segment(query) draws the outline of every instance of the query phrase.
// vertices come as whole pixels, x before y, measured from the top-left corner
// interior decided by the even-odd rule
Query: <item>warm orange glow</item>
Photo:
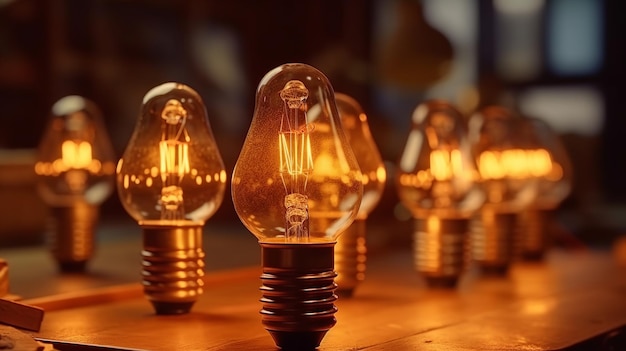
[[[90,144],[86,141],[76,142],[69,140],[65,140],[62,145],[62,160],[64,165],[69,168],[73,168],[77,169],[89,167],[92,161],[92,149]]]
[[[279,134],[279,144],[280,166],[281,171],[293,176],[298,175],[307,175],[313,167],[313,161],[310,140],[308,131],[296,132],[283,132]]]
[[[164,183],[167,176],[177,175],[179,180],[186,174],[189,174],[190,170],[188,151],[188,143],[180,142],[169,140],[159,141],[160,165],[160,173]]]
[[[516,149],[502,151],[486,151],[480,154],[478,165],[480,173],[483,179],[501,179],[507,177],[513,178],[544,177],[559,177],[563,174],[558,165],[553,165],[549,152],[543,149],[528,150]]]
[[[446,150],[433,150],[430,155],[430,171],[434,179],[438,181],[450,180],[456,174],[460,174],[462,167],[461,155],[458,149],[450,151]]]

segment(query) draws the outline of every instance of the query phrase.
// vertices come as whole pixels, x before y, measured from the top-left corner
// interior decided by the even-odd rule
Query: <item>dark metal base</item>
[[[470,234],[472,259],[484,274],[495,276],[502,276],[507,274],[509,267],[519,254],[519,239],[516,213],[498,213],[491,209],[485,209],[472,219],[470,226]]]
[[[337,285],[336,293],[342,297],[351,297],[359,284],[363,281],[365,277],[367,253],[366,242],[366,230],[365,219],[356,219],[342,234],[338,240],[334,250],[334,263],[337,274],[335,281]]]
[[[460,281],[460,276],[425,276],[424,279],[427,286],[431,288],[454,289],[458,284],[459,279]]]
[[[284,349],[310,350],[318,347],[326,332],[335,325],[336,321],[334,315],[337,309],[334,303],[337,299],[335,293],[336,285],[334,281],[336,274],[333,267],[334,257],[333,253],[334,243],[317,243],[305,244],[283,243],[260,243],[262,248],[262,258],[263,272],[261,276],[262,284],[262,296],[261,300],[263,307],[261,311],[262,323],[272,336],[277,346]]]
[[[87,261],[88,260],[83,260],[85,261],[75,261],[61,262],[57,262],[60,271],[64,273],[82,273],[86,271]]]
[[[292,350],[299,351],[314,350],[319,346],[327,331],[290,332],[269,331],[276,345],[283,350]]]
[[[189,313],[195,302],[182,302],[178,303],[174,302],[169,302],[151,301],[157,315],[171,315],[184,314]]]

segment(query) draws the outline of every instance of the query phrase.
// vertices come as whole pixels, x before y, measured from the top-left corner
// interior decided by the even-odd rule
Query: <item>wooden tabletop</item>
[[[338,299],[337,325],[328,332],[320,347],[319,351],[342,350],[543,350],[594,349],[611,342],[610,331],[621,331],[622,335],[626,326],[626,267],[618,263],[610,253],[589,251],[579,252],[552,251],[541,264],[516,263],[507,278],[487,278],[470,270],[456,290],[435,290],[427,288],[413,270],[410,249],[395,248],[380,251],[368,258],[367,279],[358,287],[353,297]],[[271,338],[261,325],[259,279],[260,267],[254,266],[212,271],[207,274],[205,292],[189,315],[157,316],[143,296],[139,282],[115,285],[28,299],[24,301],[44,308],[46,312],[40,332],[31,334],[38,338],[148,350],[277,350]]]

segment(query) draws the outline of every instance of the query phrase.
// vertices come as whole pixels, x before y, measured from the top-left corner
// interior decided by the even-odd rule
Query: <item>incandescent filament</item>
[[[287,240],[294,240],[305,239],[309,237],[308,224],[308,199],[305,194],[308,178],[313,168],[310,137],[311,127],[307,122],[307,107],[306,102],[309,92],[301,81],[293,80],[288,82],[279,94],[284,103],[284,112],[282,116],[279,134],[279,140],[280,176],[286,192],[284,200],[286,227],[285,235]]]

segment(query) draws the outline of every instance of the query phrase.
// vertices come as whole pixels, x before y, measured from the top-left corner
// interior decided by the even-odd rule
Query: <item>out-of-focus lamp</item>
[[[362,196],[361,172],[343,130],[331,84],[319,70],[304,64],[284,64],[268,72],[261,81],[257,90],[255,110],[251,124],[232,176],[232,196],[235,209],[243,224],[258,238],[262,251],[262,323],[280,348],[303,350],[317,348],[326,333],[335,323],[335,294],[334,247],[338,235],[349,226],[357,215]]]
[[[473,218],[470,225],[471,249],[472,260],[477,263],[484,274],[503,275],[507,273],[510,265],[519,253],[519,238],[517,230],[517,215],[533,201],[536,195],[536,181],[528,172],[526,159],[528,152],[522,146],[519,133],[520,117],[508,109],[498,106],[488,106],[473,114],[469,121],[469,134],[481,181],[487,199],[481,210]]]
[[[469,217],[483,204],[484,195],[475,181],[477,174],[475,163],[467,137],[467,130],[461,113],[448,102],[440,100],[430,100],[419,105],[413,113],[411,127],[403,152],[399,161],[396,176],[397,190],[401,201],[411,212],[415,220],[415,228],[413,240],[414,252],[414,262],[416,269],[430,286],[454,287],[467,266],[467,238]]]
[[[335,99],[344,130],[360,168],[362,174],[363,190],[363,196],[357,217],[353,223],[341,234],[335,247],[335,269],[338,275],[335,280],[338,286],[336,291],[339,296],[352,296],[354,290],[365,277],[367,255],[366,236],[366,221],[368,216],[378,203],[384,189],[386,178],[386,170],[381,156],[375,143],[368,124],[367,116],[357,101],[346,94],[336,93]]]
[[[202,99],[191,87],[170,81],[151,89],[144,97],[140,115],[133,133],[124,153],[117,166],[117,180],[119,197],[125,209],[141,226],[143,234],[143,282],[145,295],[154,307],[157,314],[179,314],[189,312],[196,300],[203,293],[204,255],[202,243],[202,227],[220,206],[225,191],[226,175],[224,165],[213,135]]]
[[[43,137],[40,141],[35,171],[38,176],[38,189],[42,198],[50,208],[53,222],[53,227],[49,237],[52,254],[62,272],[83,271],[94,253],[95,239],[94,233],[98,219],[100,205],[113,191],[113,181],[115,170],[115,155],[104,125],[100,111],[94,103],[80,96],[72,95],[58,100],[52,107],[51,116]]]
[[[537,261],[542,260],[546,251],[551,246],[552,236],[553,212],[570,193],[572,173],[570,160],[568,154],[559,137],[545,121],[535,118],[522,118],[520,132],[523,136],[523,140],[526,144],[528,174],[537,179],[537,195],[533,202],[519,216],[520,239],[522,259]]]

